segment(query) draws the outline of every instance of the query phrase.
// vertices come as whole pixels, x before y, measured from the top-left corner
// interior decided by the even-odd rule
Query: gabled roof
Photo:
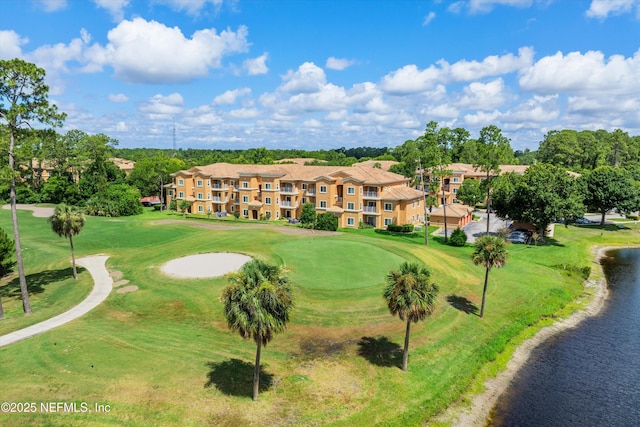
[[[420,191],[410,187],[406,186],[393,186],[383,191],[380,196],[381,200],[411,200],[420,199],[424,197],[424,193]]]
[[[446,213],[447,217],[463,218],[473,211],[473,209],[467,206],[455,203],[456,204],[447,205],[446,209]],[[444,211],[443,207],[438,207],[440,208],[434,209],[431,213],[431,215],[436,216],[444,216]]]
[[[297,164],[284,164],[264,165],[242,164],[216,163],[203,166],[198,166],[172,174],[172,176],[180,175],[185,176],[195,175],[214,178],[238,178],[242,176],[264,176],[279,177],[283,181],[304,181],[308,182],[321,181],[334,181],[338,179],[352,180],[371,185],[381,185],[408,182],[407,177],[375,168],[342,166],[305,166]]]

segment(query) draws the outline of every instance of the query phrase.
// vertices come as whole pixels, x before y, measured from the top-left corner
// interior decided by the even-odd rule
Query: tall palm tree
[[[398,270],[390,271],[387,277],[387,284],[383,294],[392,315],[398,315],[401,320],[406,320],[406,328],[402,370],[407,371],[410,328],[411,322],[417,323],[419,320],[423,320],[434,311],[438,289],[438,287],[430,281],[430,271],[426,266],[415,263],[403,262]]]
[[[73,236],[77,235],[81,232],[85,222],[85,219],[83,213],[77,209],[69,205],[61,204],[56,207],[52,216],[48,220],[52,227],[52,230],[61,237],[65,237],[69,239],[72,257],[73,273],[74,279],[78,280],[77,274],[73,241]]]
[[[229,279],[230,284],[225,287],[222,293],[221,299],[224,305],[224,312],[229,328],[236,331],[245,339],[253,338],[257,346],[254,372],[253,395],[254,402],[258,400],[261,346],[266,346],[277,332],[284,331],[289,320],[289,313],[293,305],[293,289],[284,271],[281,267],[269,264],[260,260],[254,260],[245,264],[238,272],[231,275]]]
[[[489,235],[484,235],[476,240],[475,244],[476,248],[472,256],[473,263],[476,265],[481,265],[486,268],[480,314],[481,319],[484,313],[485,301],[488,279],[490,270],[494,267],[499,268],[505,265],[508,257],[508,253],[506,250],[506,243],[501,237]]]

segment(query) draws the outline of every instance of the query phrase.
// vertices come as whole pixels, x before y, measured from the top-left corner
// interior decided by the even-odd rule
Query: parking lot
[[[490,233],[495,234],[497,230],[508,227],[512,221],[498,219],[495,214],[489,214],[482,212],[473,212],[482,218],[478,221],[473,221],[465,226],[463,229],[467,235],[467,242],[474,243],[476,238],[486,234],[487,224],[487,214],[489,217]],[[448,235],[450,236],[455,227],[448,227]],[[444,236],[444,229],[443,227],[440,236]]]

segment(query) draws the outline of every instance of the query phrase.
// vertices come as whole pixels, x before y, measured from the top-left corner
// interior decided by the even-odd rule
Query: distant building
[[[165,186],[167,190],[166,202],[186,200],[190,203],[189,211],[193,213],[206,214],[210,212],[238,212],[243,217],[256,220],[263,218],[274,220],[285,218],[299,218],[304,203],[311,203],[318,213],[327,212],[337,216],[339,227],[357,227],[362,222],[378,228],[383,228],[390,224],[417,224],[424,221],[423,193],[411,187],[409,178],[380,169],[367,166],[305,166],[298,164],[252,165],[217,163],[212,165],[194,167],[171,174],[173,182]]]

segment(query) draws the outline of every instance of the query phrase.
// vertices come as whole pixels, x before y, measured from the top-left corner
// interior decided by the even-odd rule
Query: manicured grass
[[[89,218],[75,245],[80,256],[101,253],[110,255],[107,265],[140,289],[128,294],[112,293],[102,305],[71,324],[1,349],[4,400],[20,402],[75,401],[110,405],[110,413],[0,414],[0,425],[125,425],[129,426],[272,425],[421,425],[461,396],[500,354],[510,340],[540,321],[566,309],[584,290],[576,271],[591,264],[590,247],[595,244],[632,244],[639,241],[639,229],[557,227],[555,240],[546,246],[511,245],[508,265],[491,273],[484,320],[473,314],[480,302],[484,270],[471,264],[472,247],[457,248],[443,245],[438,238],[425,247],[422,238],[410,240],[364,230],[332,236],[282,234],[274,226],[220,231],[189,226],[190,219],[178,224],[154,225],[154,220],[179,217],[157,212],[146,212],[140,217],[123,219]],[[289,328],[263,349],[262,390],[258,403],[251,402],[251,383],[255,344],[227,330],[219,298],[225,278],[188,280],[165,277],[159,270],[164,262],[181,256],[212,251],[239,252],[285,265],[296,287],[296,303]],[[441,291],[435,314],[413,327],[408,373],[399,370],[399,354],[403,341],[405,323],[389,315],[381,295],[387,272],[403,260],[422,261],[429,265]],[[20,213],[28,274],[64,270],[69,264],[68,243],[51,232],[46,221]],[[32,297],[43,304],[30,319],[47,305],[72,306],[81,294],[61,291],[90,281],[84,271],[79,282],[63,278]],[[26,318],[14,309],[1,324],[21,321]],[[0,211],[0,226],[10,230],[9,213]],[[6,308],[19,302],[13,297],[3,299]]]

